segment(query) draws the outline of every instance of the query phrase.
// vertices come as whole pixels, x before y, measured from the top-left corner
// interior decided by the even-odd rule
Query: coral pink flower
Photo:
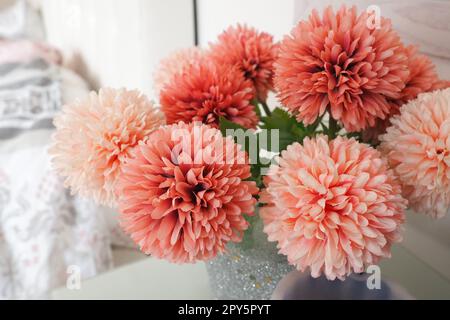
[[[400,106],[409,101],[416,98],[421,93],[430,91],[440,82],[434,65],[430,59],[426,56],[417,52],[417,47],[413,46],[408,46],[406,49],[408,60],[408,68],[410,72],[406,82],[405,88],[401,92]]]
[[[249,226],[244,216],[253,214],[256,201],[253,197],[259,191],[255,183],[244,180],[250,177],[250,168],[247,155],[230,137],[223,138],[219,130],[206,125],[187,124],[181,123],[160,128],[151,134],[148,140],[135,148],[133,155],[125,164],[117,186],[122,223],[125,230],[146,254],[180,263],[211,259],[218,253],[223,251],[228,241],[241,241],[243,232]]]
[[[273,84],[274,64],[278,51],[278,47],[273,43],[273,38],[270,34],[263,32],[259,32],[253,28],[244,26],[238,24],[236,27],[230,27],[218,37],[218,42],[211,46],[211,55],[219,64],[233,65],[237,66],[243,73],[246,79],[250,79],[253,83],[256,91],[256,96],[261,101],[267,100],[268,91],[273,90]]]
[[[431,91],[443,89],[450,88],[450,81],[448,80],[443,80],[441,79],[434,83]]]
[[[374,125],[377,119],[383,119],[390,113],[391,105],[388,99],[399,99],[409,73],[405,50],[397,34],[393,31],[389,20],[381,17],[380,28],[368,28],[367,21],[371,19],[366,12],[358,15],[355,7],[348,9],[344,6],[336,13],[328,6],[321,18],[315,10],[307,21],[301,21],[292,31],[290,36],[286,36],[280,46],[279,56],[275,64],[275,86],[279,93],[279,97],[285,106],[296,115],[298,120],[308,124],[312,123],[329,108],[333,118],[340,121],[348,131],[358,131]]]
[[[176,123],[180,121],[188,122],[197,121],[210,125],[217,128],[221,116],[247,128],[254,128],[258,122],[258,118],[251,101],[254,96],[254,91],[251,81],[244,79],[240,71],[234,67],[216,64],[210,61],[205,61],[201,64],[191,65],[185,69],[183,73],[175,75],[171,82],[164,87],[160,96],[160,102],[169,124]]]
[[[450,87],[450,82],[441,80],[439,80],[435,67],[431,60],[426,56],[417,52],[417,47],[413,46],[409,46],[405,48],[408,59],[408,68],[410,72],[405,84],[405,88],[402,90],[400,98],[391,102],[392,106],[389,117],[383,120],[378,119],[375,126],[364,131],[363,138],[366,141],[371,141],[375,143],[379,142],[378,136],[385,133],[388,126],[390,126],[390,118],[399,113],[399,109],[402,105],[415,98],[421,93],[433,91],[439,89]]]
[[[191,64],[196,64],[200,63],[204,56],[203,52],[200,48],[196,47],[187,48],[178,50],[174,52],[170,55],[162,60],[154,74],[154,89],[156,96],[160,97],[159,96],[162,89],[166,84],[170,83],[174,75],[182,72],[184,68],[185,68]]]
[[[446,214],[450,205],[450,89],[445,89],[419,95],[417,99],[411,101],[403,106],[400,110],[400,115],[394,116],[391,120],[392,126],[387,129],[387,133],[379,138],[382,142],[380,149],[386,156],[391,166],[401,181],[404,195],[409,201],[411,208],[420,213],[425,213],[437,218],[442,217]]]
[[[264,231],[269,235],[269,241],[277,241],[280,252],[288,257],[289,262],[302,271],[309,267],[313,277],[319,277],[323,272],[329,280],[343,279],[352,272],[363,272],[368,265],[375,264],[383,257],[389,257],[391,244],[401,240],[401,225],[404,221],[404,210],[406,206],[406,200],[402,198],[400,185],[378,151],[353,139],[339,137],[329,142],[326,136],[320,135],[312,139],[306,138],[303,145],[295,143],[287,148],[278,160],[279,164],[270,168],[269,173],[265,178],[266,189],[262,193],[260,201],[269,205],[261,209],[261,216],[265,224]]]
[[[64,107],[62,113],[55,118],[56,133],[54,135],[54,143],[50,150],[54,167],[60,175],[66,177],[65,182],[66,187],[71,187],[72,192],[94,198],[98,203],[113,206],[115,202],[114,187],[122,164],[129,154],[130,149],[146,138],[149,133],[163,123],[163,116],[154,109],[152,103],[143,95],[137,91],[106,89],[101,89],[97,96],[93,91],[87,99],[77,101]]]

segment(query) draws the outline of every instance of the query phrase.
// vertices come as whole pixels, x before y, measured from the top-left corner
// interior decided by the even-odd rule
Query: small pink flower
[[[98,94],[93,92],[86,99],[77,101],[64,107],[62,113],[55,118],[56,131],[50,152],[55,170],[65,178],[65,186],[71,188],[73,193],[78,193],[85,196],[94,198],[98,203],[111,206],[115,205],[114,187],[122,164],[129,154],[130,149],[146,138],[148,134],[163,123],[163,117],[146,97],[139,92],[122,89],[118,90],[106,88],[100,90]]]
[[[169,124],[176,123],[180,121],[188,122],[197,121],[218,128],[220,116],[247,128],[255,128],[259,120],[254,107],[251,102],[254,96],[254,91],[253,86],[250,80],[245,80],[242,74],[237,68],[204,60],[201,64],[193,64],[189,66],[181,73],[174,76],[171,82],[164,87],[160,96],[160,102]]]
[[[379,119],[377,120],[375,126],[367,129],[363,132],[363,140],[372,142],[379,143],[379,135],[384,134],[388,126],[390,126],[390,119],[395,115],[399,114],[399,110],[401,106],[411,100],[415,99],[421,93],[433,91],[439,89],[450,87],[450,82],[439,79],[434,65],[430,59],[426,56],[417,52],[417,47],[413,46],[409,46],[405,49],[408,59],[408,63],[409,75],[406,81],[405,86],[401,93],[401,98],[391,101],[391,105],[392,107],[389,115],[385,120]]]
[[[235,27],[230,27],[219,36],[217,43],[211,45],[210,55],[220,64],[233,65],[243,72],[245,78],[251,80],[255,88],[257,98],[261,101],[266,101],[267,97],[269,91],[273,90],[274,63],[277,55],[278,49],[277,45],[273,43],[273,38],[270,34],[263,32],[259,32],[253,28],[239,24]]]
[[[268,205],[260,210],[265,225],[264,230],[268,235],[269,241],[277,241],[281,253],[286,255],[290,263],[302,271],[310,267],[312,277],[319,277],[323,272],[329,280],[343,279],[352,272],[362,273],[368,265],[375,264],[382,258],[390,257],[390,244],[401,241],[401,226],[404,221],[404,210],[407,202],[402,198],[400,185],[378,151],[353,139],[339,137],[331,141],[325,136],[320,135],[314,139],[306,138],[302,144],[295,143],[282,152],[277,165],[270,168],[269,173],[265,178],[266,189],[262,193],[260,201]]]
[[[450,88],[429,93],[420,94],[418,98],[407,103],[400,110],[400,115],[394,116],[391,120],[392,126],[387,129],[387,133],[379,138],[382,142],[380,149],[386,156],[391,166],[401,181],[404,196],[408,199],[411,207],[417,212],[427,214],[435,218],[440,218],[447,214],[450,203]]]
[[[398,104],[400,106],[409,101],[416,98],[420,93],[432,91],[436,85],[440,82],[434,65],[428,57],[422,54],[418,53],[418,48],[414,46],[409,46],[405,49],[408,59],[408,68],[410,72],[406,82],[405,88],[402,91]]]
[[[151,134],[146,142],[141,144],[134,149],[133,155],[125,164],[117,186],[122,223],[125,230],[140,247],[144,253],[173,262],[180,263],[211,259],[225,249],[225,245],[230,241],[237,242],[241,240],[243,232],[249,226],[244,216],[253,214],[256,201],[253,196],[259,191],[254,182],[246,181],[250,176],[250,168],[247,155],[230,137],[224,138],[219,130],[205,125],[188,124],[181,123],[162,127]]]

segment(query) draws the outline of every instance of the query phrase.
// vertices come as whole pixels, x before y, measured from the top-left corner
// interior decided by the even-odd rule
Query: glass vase
[[[250,228],[246,231],[242,242],[238,243],[229,243],[227,247],[227,252],[206,263],[211,288],[213,293],[217,299],[225,300],[236,299],[248,300],[249,299],[266,300],[270,298],[278,282],[287,274],[294,269],[289,265],[285,256],[278,254],[278,250],[276,244],[267,240],[267,236],[263,231],[263,223],[257,214],[250,218]]]
[[[368,280],[371,275],[366,273],[358,274],[352,274],[343,281],[337,280],[332,281],[328,280],[323,276],[316,278],[311,277],[309,272],[300,272],[296,270],[286,275],[278,284],[272,296],[272,300],[409,300],[413,298],[406,290],[391,280],[385,279],[381,279],[379,288],[372,288],[368,284]]]

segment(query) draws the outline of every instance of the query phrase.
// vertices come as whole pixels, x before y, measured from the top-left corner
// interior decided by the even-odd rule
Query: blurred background
[[[83,199],[71,196],[51,170],[47,150],[53,130],[51,119],[64,103],[104,86],[137,88],[156,100],[153,90],[152,75],[159,61],[175,50],[196,45],[206,48],[229,24],[244,23],[270,33],[279,41],[297,21],[308,16],[313,7],[319,10],[328,5],[355,4],[363,11],[370,5],[379,5],[382,15],[390,18],[405,43],[414,43],[435,62],[441,78],[450,79],[450,0],[348,0],[163,0],[0,0],[0,299],[40,298],[210,298],[206,273],[203,264],[180,267],[144,258],[120,231],[114,210],[99,207]],[[427,217],[409,213],[404,243],[394,250],[394,258],[382,265],[382,270],[418,298],[450,298],[450,215],[440,221],[433,221]],[[78,275],[84,280],[82,287],[69,288],[67,280]]]

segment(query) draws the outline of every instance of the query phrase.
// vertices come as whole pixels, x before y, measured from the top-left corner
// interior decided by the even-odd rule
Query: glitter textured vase
[[[251,228],[246,231],[243,241],[237,244],[231,242],[227,247],[227,252],[217,257],[206,264],[212,291],[217,299],[269,299],[278,283],[286,274],[293,270],[292,266],[288,265],[286,257],[279,254],[275,243],[267,241],[267,236],[263,231],[263,225],[261,220],[256,215],[251,222]]]
[[[360,274],[353,274],[343,281],[338,280],[332,281],[327,280],[324,276],[317,278],[312,278],[308,272],[292,271],[279,282],[272,296],[272,300],[409,300],[413,298],[406,290],[391,280],[381,279],[379,287],[370,289],[367,285],[370,275],[366,273]]]

